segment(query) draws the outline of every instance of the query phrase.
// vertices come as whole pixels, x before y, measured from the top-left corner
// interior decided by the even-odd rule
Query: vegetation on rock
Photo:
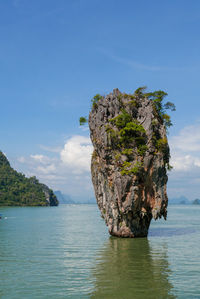
[[[85,125],[88,121],[86,117],[81,117],[80,116],[79,121],[80,126]]]
[[[54,206],[58,205],[58,201],[52,190],[45,185],[40,183],[35,177],[26,178],[23,174],[19,173],[12,168],[11,167],[9,162],[5,156],[1,151],[0,153],[0,206],[50,206]]]
[[[120,114],[109,120],[111,126],[107,124],[105,128],[110,145],[114,149],[118,149],[119,153],[116,156],[119,163],[121,155],[119,151],[123,151],[123,154],[127,156],[128,161],[134,160],[134,154],[128,154],[128,150],[136,149],[136,153],[142,158],[148,149],[146,134],[144,127],[138,122],[136,110],[140,107],[142,100],[146,98],[153,102],[154,117],[152,120],[153,133],[152,138],[152,143],[155,148],[154,154],[160,152],[164,154],[164,159],[167,171],[172,169],[169,163],[170,155],[167,139],[160,136],[159,131],[159,126],[160,122],[164,124],[166,131],[172,125],[171,118],[166,112],[166,110],[176,111],[175,105],[171,102],[162,103],[168,94],[160,89],[153,92],[146,92],[147,86],[142,86],[135,90],[134,94],[118,93],[117,98],[121,105]],[[97,109],[100,100],[104,98],[101,94],[96,94],[92,99],[92,109]],[[80,117],[79,121],[81,126],[88,122],[87,117]],[[126,174],[129,172],[123,172],[124,168],[122,167],[122,173]]]
[[[123,175],[126,175],[135,174],[135,175],[139,173],[139,172],[142,168],[143,164],[140,162],[136,162],[133,166],[131,162],[129,162],[125,161],[123,164],[121,169],[123,169],[119,172]]]
[[[167,216],[167,205],[168,201],[166,189],[167,179],[167,171],[171,169],[169,162],[170,154],[167,138],[167,130],[172,124],[170,116],[165,112],[169,109],[174,111],[175,107],[173,103],[169,102],[165,103],[164,100],[167,95],[164,91],[146,92],[146,87],[140,87],[132,94],[122,93],[117,89],[105,96],[96,95],[92,100],[93,104],[89,116],[89,122],[90,134],[94,149],[91,166],[93,184],[98,205],[105,220],[111,234],[116,236],[125,237],[147,236],[149,224],[152,218],[156,219]]]
[[[92,101],[92,108],[96,109],[98,106],[98,104],[99,100],[100,100],[104,97],[99,94],[97,94],[92,98],[91,103]]]

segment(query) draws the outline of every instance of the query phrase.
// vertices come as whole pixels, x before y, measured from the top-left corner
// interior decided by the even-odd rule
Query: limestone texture
[[[119,237],[147,237],[149,226],[152,218],[157,219],[163,216],[166,220],[168,199],[166,189],[167,182],[168,178],[167,173],[167,167],[169,167],[169,148],[167,140],[165,123],[154,102],[141,93],[133,95],[122,93],[116,88],[114,91],[106,96],[99,97],[94,101],[92,109],[89,116],[89,122],[90,134],[94,149],[91,162],[91,174],[97,202],[99,208],[111,235]]]

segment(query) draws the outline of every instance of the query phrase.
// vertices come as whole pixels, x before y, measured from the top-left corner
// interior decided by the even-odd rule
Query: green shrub
[[[92,98],[91,103],[92,101],[92,108],[97,109],[99,100],[100,100],[104,97],[99,94],[97,94]]]
[[[81,117],[80,116],[79,121],[80,126],[85,125],[88,121],[86,117]]]
[[[156,147],[158,151],[163,152],[167,149],[165,148],[169,146],[168,145],[167,138],[161,138],[163,139],[158,139],[156,143]]]
[[[127,156],[127,157],[129,161],[133,160],[133,149],[131,148],[126,148],[126,149],[122,151],[122,154]]]
[[[121,171],[120,170],[121,175],[128,175],[135,174],[135,175],[139,173],[139,172],[142,168],[143,164],[141,162],[137,162],[132,166],[134,167],[130,167],[133,165],[129,162],[125,161],[122,166]]]
[[[121,143],[125,143],[126,144],[131,142],[138,137],[145,138],[141,136],[144,135],[145,135],[146,132],[142,125],[140,125],[137,121],[134,121],[127,123],[126,126],[121,129],[119,133],[120,137],[120,139]]]
[[[172,102],[168,102],[164,104],[163,103],[164,98],[168,95],[167,93],[161,90],[153,91],[155,92],[144,93],[145,88],[146,89],[145,85],[144,87],[140,87],[135,91],[135,95],[136,95],[143,98],[144,97],[146,97],[154,102],[153,103],[154,114],[162,119],[164,124],[165,124],[166,128],[167,128],[173,125],[172,124],[170,117],[170,116],[165,113],[168,109],[172,111],[174,111],[176,110],[175,106]]]
[[[164,113],[162,116],[163,120],[164,123],[167,128],[171,126],[172,126],[171,118],[168,114]]]
[[[122,98],[123,96],[124,95],[120,94],[116,96],[118,97],[116,98],[120,101],[118,102],[122,102]]]
[[[128,105],[131,107],[138,107],[138,102],[137,104],[136,100],[132,100],[128,102]]]
[[[126,147],[134,141],[135,141],[137,147],[141,147],[139,149],[140,154],[143,155],[147,148],[143,146],[146,144],[146,132],[143,126],[136,120],[124,109],[122,109],[121,114],[110,120],[110,122],[116,126],[119,130],[119,133],[115,131],[113,133],[111,132],[114,130],[107,126],[106,125],[106,129],[107,133],[112,133],[113,137],[118,137],[114,139],[116,143],[118,140],[121,147]],[[115,132],[115,135],[113,134]]]
[[[133,154],[133,149],[132,148],[128,148],[124,150],[123,149],[122,154],[129,156]]]
[[[148,150],[148,146],[144,144],[140,144],[140,146],[139,144],[137,150],[139,155],[142,156],[144,156],[147,150]]]
[[[168,164],[169,162],[170,154],[168,145],[167,138],[161,138],[163,139],[158,139],[156,143],[156,147],[158,151],[163,153],[164,155],[164,157],[163,158],[165,163]]]
[[[176,107],[175,106],[172,102],[168,102],[164,104],[164,109],[168,110],[168,109],[172,111],[176,111]]]
[[[106,125],[106,128],[107,136],[110,140],[110,142],[111,142],[113,146],[117,146],[119,142],[119,135],[118,131],[116,131],[108,125]]]
[[[126,100],[127,99],[135,100],[136,96],[133,94],[125,94],[127,93],[123,94],[123,96]]]
[[[147,93],[144,95],[153,101],[154,107],[153,105],[154,113],[156,114],[162,119],[165,126],[167,128],[171,126],[172,126],[172,124],[170,116],[167,113],[166,115],[166,110],[170,109],[168,110],[174,111],[176,110],[175,106],[172,102],[168,102],[164,104],[163,105],[163,100],[168,94],[165,92],[161,90],[160,90],[152,92],[148,93]]]
[[[112,124],[115,124],[118,129],[123,128],[127,125],[126,124],[132,120],[132,116],[128,113],[127,113],[126,109],[125,111],[123,108],[121,112],[123,112],[114,118],[109,120]]]
[[[117,162],[120,161],[121,155],[120,153],[116,153],[115,155],[115,159]]]
[[[152,126],[154,127],[158,124],[158,120],[157,119],[153,119],[152,122]]]
[[[168,163],[166,163],[166,167],[168,171],[171,171],[173,168],[173,166]]]
[[[142,87],[137,88],[134,93],[134,95],[138,96],[143,98],[144,97],[144,93],[143,93],[146,89],[147,87],[146,86],[142,86]]]

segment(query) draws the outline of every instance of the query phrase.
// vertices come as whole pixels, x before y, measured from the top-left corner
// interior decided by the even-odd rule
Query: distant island
[[[23,174],[18,172],[11,167],[9,162],[5,155],[0,151],[0,206],[57,206],[59,203],[55,195],[52,190],[45,185],[40,183],[35,176],[28,178]]]
[[[192,202],[190,201],[189,200],[189,199],[182,195],[183,196],[180,196],[176,198],[170,198],[169,200],[169,204],[189,204]]]
[[[53,192],[56,196],[59,202],[59,204],[96,204],[96,201],[94,197],[90,198],[87,197],[83,195],[84,196],[78,197],[74,196],[72,197],[68,194],[64,194],[59,190],[57,190]]]
[[[200,205],[200,199],[195,199],[192,203],[192,204],[196,205]]]
[[[192,201],[187,198],[186,197],[182,195],[182,196],[175,198],[173,198],[169,199],[169,204],[175,204],[188,205],[192,204],[196,205],[200,205],[200,199],[198,199],[198,198]]]
[[[66,194],[61,193],[61,191],[57,190],[58,191],[54,191],[54,193],[56,196],[59,202],[59,204],[73,204],[75,203],[71,198],[69,195],[64,195]]]

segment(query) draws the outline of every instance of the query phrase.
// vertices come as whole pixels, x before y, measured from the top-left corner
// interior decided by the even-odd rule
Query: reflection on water
[[[106,243],[102,251],[98,254],[98,258],[96,262],[96,265],[92,272],[92,276],[95,277],[95,289],[90,298],[121,298],[119,299],[128,298],[176,298],[172,293],[172,286],[169,280],[170,270],[169,270],[165,246],[163,246],[156,251],[151,248],[148,239],[143,238],[141,239],[120,239],[111,237]]]
[[[125,239],[109,238],[104,222],[99,216],[99,211],[95,205],[61,205],[60,207],[14,208],[1,208],[1,212],[7,219],[0,220],[0,298],[24,299],[45,298],[86,299],[90,298],[121,299],[137,298],[148,299],[175,298],[175,294],[179,299],[195,299],[200,298],[200,289],[199,285],[200,269],[200,206],[169,206],[169,214],[168,221],[160,220],[151,224],[148,239]]]

